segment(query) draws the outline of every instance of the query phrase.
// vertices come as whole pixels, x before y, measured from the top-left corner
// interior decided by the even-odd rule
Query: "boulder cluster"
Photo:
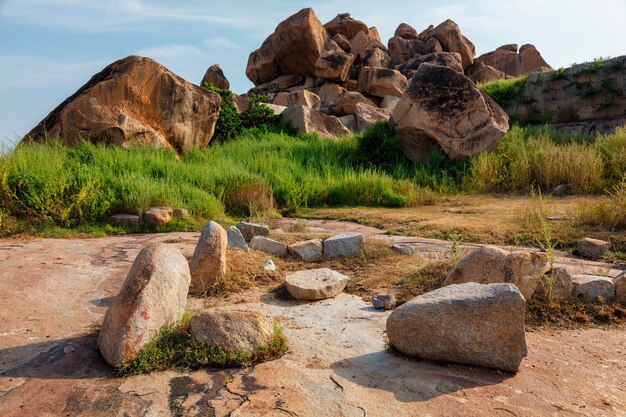
[[[375,26],[371,27],[345,13],[323,25],[311,8],[300,11],[279,24],[273,33],[249,57],[246,74],[256,87],[250,91],[266,94],[273,109],[302,132],[314,132],[323,137],[336,137],[362,131],[379,121],[389,120],[401,139],[404,152],[413,161],[423,160],[434,147],[439,147],[451,157],[458,159],[494,148],[508,129],[508,117],[498,105],[477,89],[475,83],[497,78],[505,78],[548,67],[532,45],[524,45],[518,54],[515,44],[475,58],[475,45],[462,34],[457,24],[451,20],[429,27],[420,33],[408,24],[402,22],[385,46]],[[514,55],[517,65],[502,65],[503,59],[489,58],[493,56]],[[484,76],[489,71],[496,75]]]

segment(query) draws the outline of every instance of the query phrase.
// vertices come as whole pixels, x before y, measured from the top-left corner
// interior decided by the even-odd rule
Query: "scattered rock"
[[[577,246],[578,251],[581,256],[592,259],[600,259],[609,252],[611,244],[609,242],[591,238],[585,238],[578,241]]]
[[[347,257],[358,256],[362,254],[364,249],[364,238],[363,234],[350,232],[337,235],[325,240],[323,243],[323,257],[327,259],[333,259],[343,257]]]
[[[611,302],[615,300],[615,286],[612,279],[604,276],[580,275],[572,275],[573,295],[587,302],[596,302],[600,296],[606,301]]]
[[[402,96],[408,84],[406,77],[396,70],[381,68],[365,67],[361,68],[358,81],[358,88],[360,92],[364,92],[368,94],[382,98],[388,95],[397,96]]]
[[[540,281],[536,294],[542,294],[546,296],[549,294],[551,298],[558,300],[566,299],[571,297],[573,288],[572,282],[572,278],[568,271],[563,268],[558,267],[545,273],[545,278]]]
[[[173,217],[173,209],[169,207],[151,207],[145,211],[142,215],[142,220],[147,224],[151,225],[155,227],[161,227],[165,225],[171,221]]]
[[[250,242],[255,236],[265,236],[269,235],[270,231],[269,226],[254,223],[244,222],[240,222],[235,225],[240,231],[244,238],[246,242]]]
[[[273,335],[273,326],[272,321],[256,310],[237,311],[221,309],[205,310],[193,316],[190,321],[190,333],[197,340],[211,346],[215,346],[232,351],[254,351],[256,347],[266,344],[270,341]]]
[[[263,271],[268,272],[274,272],[278,269],[277,268],[275,264],[272,259],[267,259],[264,263],[263,267]]]
[[[286,256],[288,252],[287,251],[287,245],[281,242],[276,241],[262,236],[256,236],[250,241],[250,246],[255,249],[259,250],[263,252],[278,256]]]
[[[110,217],[109,220],[111,224],[116,225],[132,225],[134,226],[139,224],[140,220],[140,216],[132,214],[118,214]]]
[[[186,307],[188,292],[191,278],[188,262],[177,248],[160,244],[147,246],[139,253],[120,291],[107,311],[98,338],[98,347],[102,355],[111,366],[118,367],[133,360],[142,348],[154,338],[165,324],[178,322],[182,317]]]
[[[626,271],[614,279],[614,285],[615,289],[616,301],[626,307]]]
[[[380,294],[372,297],[372,304],[375,309],[384,310],[392,310],[396,307],[397,301],[395,295],[391,294]]]
[[[191,292],[195,294],[204,294],[221,279],[226,275],[226,253],[228,245],[228,241],[227,234],[223,227],[214,221],[209,221],[204,227],[195,250],[190,266],[191,274]]]
[[[251,252],[240,230],[236,226],[231,226],[227,231],[227,239],[229,248],[237,248],[241,249],[246,252]]]
[[[340,51],[335,51],[322,54],[317,60],[315,64],[315,75],[319,78],[331,81],[339,82],[343,82],[347,81],[350,69],[355,58],[353,54]]]
[[[508,116],[493,100],[476,88],[469,78],[447,67],[423,63],[419,67],[408,88],[392,114],[390,124],[395,130],[401,141],[401,147],[407,157],[415,162],[427,159],[431,152],[438,147],[453,159],[460,159],[493,149],[500,141],[508,129]]]
[[[302,260],[306,262],[317,262],[322,259],[323,249],[323,244],[321,239],[313,239],[293,244],[289,246],[289,252],[295,254]]]
[[[277,105],[287,107],[287,108],[293,105],[302,105],[314,109],[319,110],[321,102],[320,97],[310,91],[302,90],[299,91],[291,92],[282,92],[276,95],[276,96],[272,104]]]
[[[392,312],[387,321],[387,334],[392,345],[401,352],[408,355],[425,359],[490,367],[512,372],[517,372],[522,359],[527,355],[524,326],[525,314],[525,300],[517,288],[511,284],[494,284],[484,285],[473,283],[447,286],[417,297],[399,307]]]
[[[416,245],[414,245],[407,243],[396,243],[391,246],[391,249],[396,252],[405,255],[410,256],[417,255],[418,253],[418,249]]]
[[[322,138],[333,139],[339,137],[351,135],[351,131],[342,124],[336,117],[328,115],[316,110],[300,105],[295,105],[286,109],[282,114],[283,120],[291,123],[296,130],[300,133],[315,133]]]
[[[136,144],[154,147],[163,147],[182,151],[205,147],[211,140],[220,111],[221,97],[217,94],[185,81],[152,59],[135,56],[130,56],[113,63],[91,78],[86,84],[49,114],[45,119],[26,136],[25,140],[43,141],[48,137],[59,138],[67,145],[75,145],[84,137],[93,142],[125,146]],[[173,98],[167,100],[162,97]]]
[[[445,286],[473,282],[482,284],[501,283],[514,283],[526,299],[531,299],[541,281],[543,273],[546,268],[546,258],[545,254],[534,252],[523,252],[509,253],[501,249],[493,247],[481,247],[458,262],[449,273],[443,284]]]
[[[212,85],[220,89],[228,90],[230,88],[230,84],[223,72],[219,64],[215,64],[208,68],[201,82],[200,86],[204,87],[205,83],[206,84]]]
[[[348,277],[335,271],[325,268],[320,269],[315,269],[296,272],[287,276],[285,280],[285,286],[288,291],[294,298],[302,300],[320,300],[334,297],[338,294],[343,291],[349,281]]]

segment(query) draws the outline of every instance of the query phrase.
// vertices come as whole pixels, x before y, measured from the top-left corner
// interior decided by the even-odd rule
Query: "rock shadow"
[[[89,334],[58,340],[15,347],[0,349],[0,377],[52,379],[91,379],[117,376],[115,370],[107,364],[101,356],[97,348],[97,331]],[[11,366],[13,362],[15,366]]]
[[[516,375],[482,367],[472,367],[454,364],[446,364],[424,360],[414,360],[383,350],[335,362],[330,367],[336,375],[363,387],[383,390],[393,393],[397,401],[406,403],[426,401],[442,395],[465,396],[463,390],[483,386],[496,385]]]

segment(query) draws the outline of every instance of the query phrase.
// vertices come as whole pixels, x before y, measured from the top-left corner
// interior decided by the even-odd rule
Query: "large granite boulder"
[[[475,84],[491,82],[492,81],[505,79],[509,76],[503,72],[482,62],[476,61],[473,66],[466,70],[466,74]]]
[[[524,325],[525,313],[525,299],[513,284],[484,284],[468,283],[441,288],[417,297],[395,309],[387,321],[387,334],[392,345],[401,352],[407,355],[424,359],[490,367],[512,372],[518,371],[521,361],[527,354]]]
[[[600,298],[607,302],[613,302],[615,299],[615,285],[613,279],[603,276],[581,275],[572,275],[573,294],[576,297],[587,302],[596,302]]]
[[[369,33],[368,26],[364,23],[351,17],[348,13],[338,15],[333,19],[324,25],[330,36],[332,37],[339,34],[344,36],[348,39],[351,39],[360,32],[367,34]]]
[[[348,78],[349,72],[355,57],[350,53],[349,53],[335,51],[322,54],[317,60],[315,64],[315,75],[319,78],[331,81],[340,82],[345,82]]]
[[[577,241],[577,249],[581,256],[592,259],[597,259],[601,258],[605,255],[610,251],[611,246],[610,242],[597,239],[589,238],[585,238]]]
[[[515,52],[504,49],[499,49],[494,51],[484,54],[475,59],[477,63],[482,63],[506,74],[513,77],[517,77],[523,73],[519,55],[516,50]]]
[[[339,137],[351,135],[351,131],[342,124],[336,117],[325,114],[317,110],[301,105],[295,105],[286,109],[281,115],[283,120],[291,123],[294,128],[300,133],[315,133],[323,138],[332,139]]]
[[[388,51],[390,58],[390,65],[395,66],[403,63],[421,54],[427,53],[427,46],[425,41],[418,39],[408,39],[398,36],[391,37],[388,42]]]
[[[493,149],[508,131],[508,117],[502,108],[489,97],[480,91],[469,78],[448,67],[422,63],[391,116],[390,124],[400,138],[402,150],[408,158],[415,162],[425,160],[433,150],[439,147],[451,158],[460,159]]]
[[[623,273],[616,277],[614,280],[615,293],[616,301],[617,302],[625,306],[626,306],[626,272]]]
[[[346,232],[327,239],[323,242],[323,257],[326,259],[334,259],[344,257],[352,257],[361,255],[364,250],[364,237],[362,233]]]
[[[413,27],[408,24],[404,23],[401,23],[397,28],[394,33],[394,36],[396,36],[400,37],[404,39],[418,39],[418,32]]]
[[[204,227],[194,252],[190,267],[192,279],[191,282],[191,292],[195,294],[204,294],[221,279],[226,275],[226,255],[228,244],[227,234],[223,227],[214,221],[209,221]]]
[[[206,84],[212,85],[220,89],[224,89],[228,90],[230,88],[230,84],[223,72],[219,64],[215,64],[208,68],[202,80],[200,85],[203,86]]]
[[[529,44],[523,45],[518,52],[516,44],[508,44],[500,47],[493,51],[483,54],[475,59],[475,64],[481,63],[498,71],[510,77],[515,77],[535,71],[545,71],[551,68],[534,46]],[[466,74],[471,77],[476,78],[476,73],[480,71],[486,73],[484,67],[478,67],[475,65],[466,69]]]
[[[269,235],[270,231],[269,226],[255,223],[245,222],[242,221],[236,224],[236,228],[238,228],[243,236],[246,242],[250,242],[255,236],[265,236]]]
[[[457,52],[461,55],[463,68],[465,69],[472,65],[474,61],[475,51],[475,46],[464,36],[462,34],[458,25],[453,21],[448,19],[436,27],[422,32],[419,36],[420,39],[427,40],[430,38],[435,38],[442,47],[444,52]]]
[[[322,259],[323,251],[323,243],[321,239],[313,239],[309,240],[291,244],[288,248],[289,252],[293,254],[305,262],[317,262]]]
[[[273,49],[271,43],[271,35],[262,44],[258,49],[252,52],[249,56],[246,68],[246,75],[255,86],[266,84],[276,79],[282,75],[282,71],[278,63]]]
[[[357,103],[356,108],[355,114],[357,123],[357,131],[362,132],[372,126],[376,123],[380,121],[386,121],[389,119],[391,112],[380,108],[361,103]]]
[[[402,96],[408,85],[407,78],[398,71],[385,68],[374,68],[365,66],[360,69],[358,81],[358,91],[382,98],[388,95],[397,96]]]
[[[188,262],[178,249],[163,244],[149,245],[141,251],[135,260],[119,293],[106,313],[98,338],[98,347],[105,360],[114,367],[122,366],[135,358],[143,347],[156,337],[164,324],[180,322],[185,310],[191,277]]]
[[[273,325],[271,320],[256,310],[240,311],[222,308],[202,311],[191,318],[189,325],[191,335],[197,340],[210,346],[217,347],[231,351],[239,351],[252,352],[258,347],[266,344],[271,340],[273,333]]]
[[[295,298],[301,300],[320,300],[334,297],[344,290],[349,280],[347,276],[327,268],[299,271],[289,275],[285,279],[285,286],[288,292]]]
[[[560,300],[570,298],[572,294],[573,287],[571,274],[563,268],[558,267],[546,272],[545,276],[541,281],[536,291],[535,295],[540,294],[551,299]]]
[[[439,65],[448,67],[460,73],[463,73],[463,69],[460,54],[453,52],[452,53],[446,52],[440,52],[438,53],[434,53],[422,55],[417,58],[412,59],[402,64],[398,68],[399,71],[408,78],[412,77],[417,69],[419,69],[420,65],[424,63],[429,63],[435,65]]]
[[[545,61],[539,52],[534,45],[530,44],[526,44],[521,46],[519,51],[522,73],[528,73],[536,71],[543,71],[551,69],[550,65]]]
[[[26,136],[25,140],[43,141],[48,137],[57,138],[69,145],[75,145],[82,137],[92,141],[124,146],[139,144],[155,147],[164,147],[182,151],[205,147],[211,140],[220,111],[221,98],[218,94],[187,82],[152,59],[135,56],[130,56],[113,63],[94,76],[81,88],[57,107]]]
[[[273,101],[273,104],[276,105],[287,107],[294,105],[301,105],[312,108],[318,110],[320,109],[321,102],[320,97],[313,93],[309,91],[305,90],[298,90],[300,91],[288,92],[284,92],[278,93]]]
[[[266,237],[260,236],[255,236],[250,243],[250,247],[257,250],[274,255],[279,256],[286,256],[288,252],[288,245],[284,243],[273,240]]]

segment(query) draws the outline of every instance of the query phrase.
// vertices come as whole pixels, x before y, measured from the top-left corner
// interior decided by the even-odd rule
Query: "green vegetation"
[[[519,77],[502,80],[497,80],[479,85],[479,89],[483,92],[488,95],[501,106],[504,107],[513,102],[523,99],[523,94],[528,77],[527,74]]]
[[[189,332],[189,325],[190,315],[186,314],[180,324],[166,325],[158,336],[141,350],[137,358],[119,369],[120,374],[124,376],[148,373],[176,368],[193,369],[201,367],[234,367],[247,366],[281,357],[287,350],[287,342],[280,326],[274,325],[274,332],[271,340],[266,344],[258,346],[252,351],[234,351],[215,346],[209,346],[194,339]]]
[[[91,235],[135,232],[140,230],[107,225],[108,216],[118,213],[139,213],[151,206],[184,207],[197,219],[168,225],[166,230],[195,230],[204,219],[226,219],[230,216],[251,216],[277,209],[285,213],[292,213],[301,208],[335,206],[412,207],[432,203],[439,195],[478,192],[529,193],[532,189],[548,192],[558,184],[571,184],[576,193],[604,193],[620,183],[626,168],[626,129],[595,138],[560,134],[547,127],[526,127],[514,126],[496,149],[463,162],[452,161],[440,152],[434,152],[424,164],[412,164],[401,153],[398,139],[385,124],[378,124],[360,136],[337,141],[321,140],[314,135],[292,135],[260,129],[243,129],[236,140],[213,144],[205,149],[192,151],[179,157],[173,151],[140,147],[125,149],[85,142],[71,149],[53,141],[41,144],[23,144],[0,158],[0,235],[33,234],[45,229],[48,236],[61,236],[66,228]]]

